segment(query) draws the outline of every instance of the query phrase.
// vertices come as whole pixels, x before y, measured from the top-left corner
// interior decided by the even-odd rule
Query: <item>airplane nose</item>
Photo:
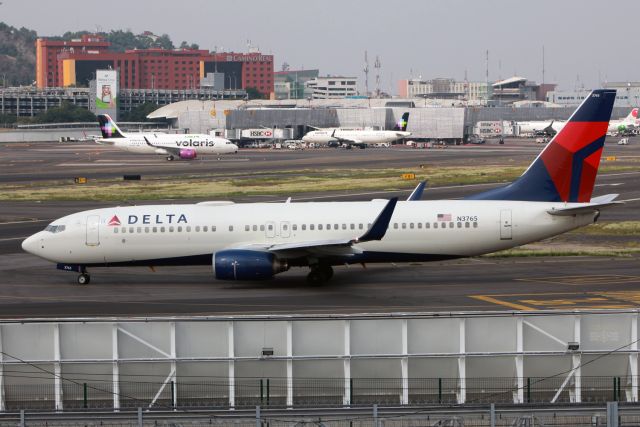
[[[21,246],[24,251],[35,255],[39,244],[38,239],[36,235],[32,235],[23,241]]]

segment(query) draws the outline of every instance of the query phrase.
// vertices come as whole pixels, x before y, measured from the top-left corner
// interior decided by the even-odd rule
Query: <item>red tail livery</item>
[[[608,89],[600,89],[592,91],[574,113],[563,128],[551,141],[520,178],[509,185],[472,196],[468,199],[487,200],[549,201],[576,202],[590,202],[615,97],[617,91]]]

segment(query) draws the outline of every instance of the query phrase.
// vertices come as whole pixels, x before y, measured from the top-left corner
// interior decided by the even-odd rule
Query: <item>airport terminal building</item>
[[[442,141],[450,143],[459,143],[473,133],[478,123],[558,119],[568,119],[574,107],[543,108],[532,106],[516,108],[512,106],[494,107],[446,106],[446,100],[441,104],[430,103],[425,99],[318,99],[314,100],[293,100],[271,101],[263,100],[241,101],[237,100],[213,101],[185,101],[163,106],[147,117],[166,120],[170,126],[185,132],[190,132],[227,134],[233,140],[236,133],[231,131],[246,129],[290,129],[287,137],[295,139],[300,138],[313,127],[335,127],[369,129],[392,129],[405,111],[410,113],[407,130],[413,134],[409,139],[419,141]],[[614,118],[626,116],[630,111],[626,108],[614,108]]]

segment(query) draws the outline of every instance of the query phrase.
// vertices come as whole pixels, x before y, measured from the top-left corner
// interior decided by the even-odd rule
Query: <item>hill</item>
[[[27,85],[31,84],[35,79],[35,43],[37,36],[35,31],[24,28],[17,29],[0,21],[0,78],[4,79],[0,83],[1,84],[5,83],[6,78],[6,86]]]

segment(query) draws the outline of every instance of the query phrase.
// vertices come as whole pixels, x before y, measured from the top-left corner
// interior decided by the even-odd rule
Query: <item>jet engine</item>
[[[246,250],[225,250],[213,254],[213,271],[217,280],[263,280],[270,279],[276,274],[288,270],[290,266],[284,261],[280,260],[273,254],[265,252]]]
[[[179,153],[179,157],[182,159],[194,159],[198,156],[197,155],[196,151],[192,149],[180,149]]]

